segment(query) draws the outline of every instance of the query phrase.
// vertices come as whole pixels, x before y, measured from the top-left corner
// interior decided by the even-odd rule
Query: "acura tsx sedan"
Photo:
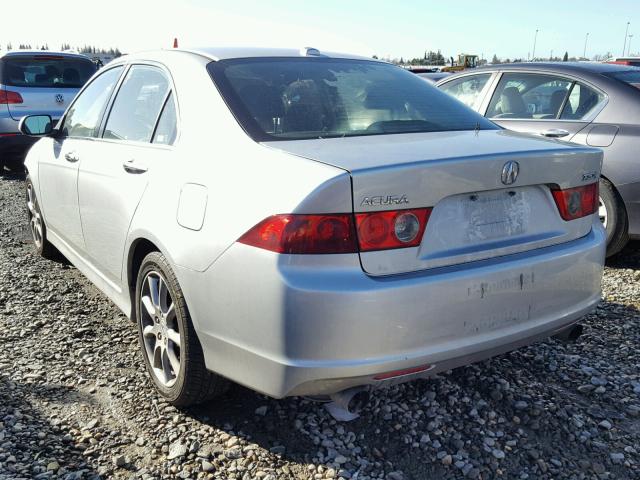
[[[596,214],[602,151],[506,131],[413,74],[381,61],[308,49],[214,49],[173,50],[127,56],[113,62],[94,75],[56,125],[45,114],[23,118],[21,132],[42,137],[27,154],[26,196],[30,225],[37,251],[44,256],[60,251],[138,325],[142,359],[160,394],[177,406],[199,402],[223,392],[228,379],[277,398],[293,395],[330,395],[360,387],[374,388],[427,376],[522,346],[567,329],[599,302],[606,234]]]

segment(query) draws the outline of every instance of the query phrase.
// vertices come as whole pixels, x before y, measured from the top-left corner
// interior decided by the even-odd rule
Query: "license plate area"
[[[530,210],[530,203],[527,199],[526,192],[520,189],[509,189],[496,191],[473,193],[461,198],[462,208],[462,217],[466,223],[464,239],[466,244],[473,244],[526,234],[529,230]]]

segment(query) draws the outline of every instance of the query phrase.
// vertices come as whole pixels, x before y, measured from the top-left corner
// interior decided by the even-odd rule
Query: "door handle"
[[[562,129],[549,129],[542,132],[541,133],[543,136],[551,138],[559,138],[567,136],[571,133],[570,132],[566,130]]]
[[[79,161],[79,157],[77,153],[74,151],[70,152],[66,152],[64,156],[66,160],[72,163]]]
[[[135,159],[134,161],[133,159],[123,163],[123,167],[126,172],[128,173],[135,174],[139,174],[144,173],[148,170],[146,166],[138,164],[136,164]]]

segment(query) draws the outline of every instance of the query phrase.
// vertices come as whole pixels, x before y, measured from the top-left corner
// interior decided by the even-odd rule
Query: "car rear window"
[[[66,88],[78,88],[83,86],[96,70],[95,65],[88,59],[75,58],[52,55],[35,55],[31,56],[21,55],[13,57],[9,56],[3,58],[1,63],[2,83],[8,86],[21,87]]]
[[[431,86],[414,74],[392,65],[374,61],[312,57],[314,58],[258,58],[223,60],[209,64],[209,70],[219,90],[241,125],[257,141],[301,139],[367,135],[486,129],[497,129],[498,127],[451,97]]]
[[[606,76],[613,78],[617,80],[628,84],[636,88],[640,89],[640,69],[629,69],[631,70],[617,72],[605,73]]]

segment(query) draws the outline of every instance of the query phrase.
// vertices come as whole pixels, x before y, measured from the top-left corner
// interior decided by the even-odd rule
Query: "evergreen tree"
[[[569,58],[568,56],[568,52],[565,52],[564,57],[563,55],[563,60],[561,61],[565,62],[568,62]]]

